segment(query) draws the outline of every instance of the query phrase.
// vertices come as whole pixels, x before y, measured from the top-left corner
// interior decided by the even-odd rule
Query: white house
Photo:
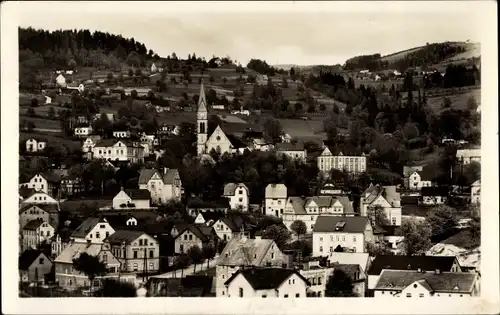
[[[367,217],[356,216],[352,217],[324,216],[319,216],[313,230],[313,256],[322,256],[334,252],[337,247],[340,246],[344,252],[366,252],[366,244],[374,239],[371,225]]]
[[[472,162],[476,162],[480,163],[481,161],[481,149],[458,149],[456,153],[456,157],[458,161],[464,164],[468,164]]]
[[[124,210],[137,209],[150,209],[150,203],[151,195],[149,191],[145,189],[123,189],[113,198],[112,205],[113,209],[120,209]]]
[[[312,232],[318,216],[323,215],[348,216],[354,216],[355,214],[351,203],[347,196],[317,196],[313,197],[304,198],[300,197],[288,197],[283,214],[283,223],[289,230],[293,222],[297,220],[303,221],[306,225],[308,233]]]
[[[123,131],[113,131],[112,135],[113,135],[114,138],[120,138],[125,139],[130,138],[131,134],[131,132],[130,131],[126,131],[122,130]]]
[[[368,216],[368,209],[371,207],[382,207],[390,224],[392,225],[401,226],[401,198],[400,193],[396,191],[396,186],[385,186],[373,185],[371,184],[369,188],[364,191],[360,198],[360,208],[361,216]]]
[[[374,297],[379,298],[383,297],[422,298],[440,297],[447,298],[452,298],[475,297],[480,295],[479,283],[478,279],[479,277],[477,273],[459,272],[442,272],[438,270],[429,272],[421,272],[409,270],[383,270],[374,290]]]
[[[231,209],[240,209],[247,212],[249,205],[249,189],[245,184],[241,183],[227,183],[224,187],[223,197],[228,198]]]
[[[328,280],[333,274],[334,268],[330,266],[324,266],[320,265],[320,257],[312,257],[306,262],[302,264],[302,268],[299,268],[299,273],[305,278],[309,281],[310,285],[307,289],[307,297],[325,297],[326,284]]]
[[[269,267],[276,267],[287,268],[288,264],[288,260],[278,247],[274,241],[270,239],[262,239],[258,237],[251,239],[243,236],[241,237],[234,237],[229,241],[219,257],[216,267],[216,297],[227,297],[227,291],[224,283],[242,266]]]
[[[247,268],[243,267],[235,273],[224,283],[227,297],[234,298],[253,298],[257,297],[264,298],[302,298],[306,297],[306,293],[307,289],[310,285],[309,281],[302,276],[297,270],[293,269],[271,268],[261,268],[251,267]]]
[[[93,129],[91,125],[87,126],[75,127],[74,130],[74,135],[81,138],[87,137],[92,134]]]
[[[34,138],[29,138],[31,139],[26,140],[26,151],[29,152],[37,152],[45,150],[47,143],[46,141],[38,140]]]
[[[61,74],[60,74],[55,78],[57,86],[65,88],[67,86],[65,77]]]
[[[35,191],[29,196],[23,200],[21,204],[23,205],[30,204],[58,204],[59,202],[55,199],[50,196],[46,193],[42,191]]]
[[[358,173],[366,171],[366,157],[364,153],[360,156],[344,156],[342,152],[337,155],[333,155],[331,150],[327,147],[325,147],[322,152],[317,158],[317,162],[319,170],[323,172],[328,172],[333,169],[335,169],[349,172],[350,173]]]
[[[291,158],[294,159],[305,161],[307,157],[307,152],[302,141],[298,141],[295,143],[276,143],[275,148],[277,152],[277,153],[281,154],[286,155]]]
[[[54,189],[58,187],[60,180],[57,176],[47,172],[43,174],[42,173],[38,173],[33,176],[28,183],[23,184],[26,188],[30,188],[36,191],[44,192],[44,193],[49,195],[53,195]]]
[[[54,234],[55,230],[53,226],[47,222],[41,219],[37,219],[29,222],[24,226],[22,230],[23,250],[30,249],[37,249],[39,245],[43,242],[48,241]]]
[[[210,224],[210,221],[206,223],[212,227],[219,238],[220,239],[227,242],[234,237],[244,236],[250,239],[250,234],[252,230],[256,225],[254,221],[253,223],[247,216],[241,215],[229,215],[226,217],[222,217],[217,220],[212,224]]]
[[[282,217],[285,208],[287,197],[287,187],[283,184],[268,184],[265,190],[265,203],[263,211],[263,214],[268,215],[273,215],[277,217]]]
[[[424,187],[429,187],[433,186],[433,181],[436,177],[436,174],[431,170],[427,167],[423,167],[422,170],[418,171],[418,170],[413,172],[408,178],[408,188],[412,190],[420,190]]]
[[[89,217],[81,223],[81,225],[71,234],[70,238],[75,242],[80,243],[85,242],[93,243],[102,244],[105,238],[113,234],[115,231],[108,222],[105,218]]]
[[[443,204],[447,201],[448,195],[448,191],[446,188],[438,187],[423,187],[421,190],[421,196],[420,200],[422,204],[427,205],[439,205]]]
[[[92,150],[95,146],[101,139],[101,136],[97,135],[91,135],[84,140],[82,146],[82,152],[88,153],[86,152],[92,152]]]
[[[273,143],[268,143],[265,139],[261,138],[256,138],[252,140],[252,149],[254,150],[266,152],[271,150],[275,147],[271,144]]]
[[[151,66],[151,71],[152,73],[156,73],[158,69],[157,68],[156,64],[153,62]]]
[[[151,195],[151,199],[154,204],[161,204],[166,203],[171,200],[180,200],[182,196],[183,192],[182,184],[179,173],[177,169],[172,169],[164,168],[162,172],[154,169],[142,169],[139,178],[139,188],[145,190],[149,191]]]
[[[125,139],[106,139],[98,141],[92,150],[94,160],[95,159],[104,159],[114,161],[129,161],[135,163],[144,162],[144,148],[137,142],[130,141]]]
[[[474,204],[480,204],[481,200],[481,181],[482,180],[478,179],[471,185],[471,203]]]

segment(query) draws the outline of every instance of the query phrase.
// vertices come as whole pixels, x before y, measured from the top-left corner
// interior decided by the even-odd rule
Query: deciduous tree
[[[304,235],[307,231],[307,227],[303,220],[297,220],[293,222],[290,227],[293,232],[297,235],[298,239],[300,239],[300,235]]]
[[[410,218],[405,220],[404,219],[401,225],[397,232],[398,235],[404,237],[402,244],[404,253],[409,256],[422,254],[426,252],[432,243],[430,239],[432,234],[431,228],[427,222],[418,219],[414,217]]]
[[[354,297],[357,295],[353,291],[354,286],[353,285],[351,277],[342,270],[338,268],[335,268],[333,274],[327,281],[325,288],[325,297]]]
[[[93,282],[96,277],[105,275],[107,271],[106,266],[103,262],[101,262],[97,256],[93,256],[86,253],[82,253],[79,257],[73,260],[73,266],[76,270],[85,274],[88,278],[90,282],[90,292],[92,293]]]

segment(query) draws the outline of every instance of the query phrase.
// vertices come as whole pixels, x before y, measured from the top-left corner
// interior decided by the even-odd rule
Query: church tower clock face
[[[200,115],[200,119],[205,119],[205,114],[204,113],[200,113],[199,117]]]

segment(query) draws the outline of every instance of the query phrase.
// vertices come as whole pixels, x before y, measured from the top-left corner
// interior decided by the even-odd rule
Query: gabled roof
[[[35,230],[39,227],[44,223],[44,221],[40,219],[35,219],[37,220],[32,220],[27,223],[26,224],[23,228],[25,230]]]
[[[116,230],[116,231],[105,239],[105,240],[110,242],[112,244],[120,244],[124,243],[127,244],[131,244],[132,242],[146,233],[141,231],[125,230]]]
[[[198,112],[207,112],[207,105],[208,105],[206,100],[204,87],[203,82],[202,82],[200,86],[200,90],[198,102]]]
[[[37,207],[44,211],[48,212],[49,213],[57,213],[59,212],[59,208],[58,204],[51,203],[49,204],[40,204],[36,203],[38,204],[26,204],[22,206],[19,210],[19,214],[23,213],[25,211],[30,208],[35,207]]]
[[[470,293],[473,289],[478,276],[476,273],[460,272],[443,272],[439,274],[435,274],[434,272],[428,272],[424,273],[415,271],[403,270],[383,270],[376,285],[375,290],[402,290],[414,283],[425,280],[425,287],[430,288],[431,292],[460,293]]]
[[[198,238],[203,242],[209,241],[209,240],[215,236],[216,236],[215,232],[212,227],[204,225],[205,224],[177,224],[174,226],[178,229],[179,233],[176,238],[180,237],[187,229],[191,232]]]
[[[383,269],[400,270],[416,270],[419,268],[426,271],[434,271],[438,269],[442,271],[450,271],[457,258],[453,256],[417,256],[395,255],[377,255],[373,261],[368,272],[369,275],[379,275]]]
[[[269,184],[266,186],[265,193],[265,197],[268,198],[286,198],[287,196],[287,187],[283,184]]]
[[[78,238],[85,238],[90,231],[99,223],[102,222],[107,222],[103,219],[95,217],[89,217],[82,222],[80,226],[78,226],[76,230],[72,233],[71,237]]]
[[[479,179],[475,181],[471,186],[479,186],[480,188],[481,184],[481,180]]]
[[[313,229],[313,233],[316,232],[323,232],[356,233],[363,233],[369,223],[368,217],[357,216],[351,217],[327,216],[319,216]],[[335,227],[339,226],[338,230]],[[340,226],[343,225],[343,227]]]
[[[224,191],[223,195],[226,196],[234,196],[237,188],[240,187],[244,187],[248,193],[248,191],[249,191],[247,186],[243,183],[229,183],[224,186]]]
[[[19,258],[19,270],[28,270],[28,268],[32,265],[34,261],[40,257],[40,255],[46,256],[44,257],[50,261],[50,259],[40,250],[38,250],[28,249],[21,254]]]
[[[304,207],[305,205],[305,201],[303,198],[299,197],[289,197],[288,200],[288,204],[292,205],[293,210],[295,214],[307,214],[307,213]]]
[[[279,288],[281,284],[294,274],[296,274],[305,282],[307,286],[311,286],[310,285],[309,281],[302,276],[299,272],[294,269],[272,268],[245,268],[239,270],[230,277],[224,284],[229,285],[237,276],[241,274],[248,282],[254,290],[258,290],[275,289]]]
[[[34,177],[37,175],[39,175],[43,177],[47,182],[54,183],[58,183],[61,181],[60,177],[56,174],[46,171],[46,172],[34,174],[36,175],[32,177]]]
[[[103,244],[97,244],[93,243],[89,244],[81,242],[74,243],[70,243],[53,262],[58,263],[67,263],[72,264],[74,259],[78,258],[82,253],[86,253],[92,256],[97,256],[101,250]]]
[[[36,190],[32,188],[27,188],[23,187],[19,189],[19,195],[24,198],[27,198],[34,194],[36,191]]]
[[[380,196],[384,197],[388,203],[394,206],[399,206],[401,201],[400,193],[397,192],[396,186],[388,186],[370,185],[370,187],[363,192],[363,196],[368,195],[365,199],[364,203],[370,204],[374,201]]]
[[[248,266],[261,266],[265,263],[264,258],[273,245],[275,246],[276,250],[279,250],[273,240],[269,239],[248,239],[244,237],[242,238],[235,237],[230,240],[220,255],[217,265],[234,266],[239,266],[243,265]]]
[[[151,193],[146,189],[125,189],[124,191],[131,199],[136,200],[141,200],[150,199],[151,197]]]
[[[230,134],[226,134],[226,136],[231,144],[233,148],[237,149],[242,148],[247,148],[248,146],[246,143],[239,138],[235,136]]]
[[[304,144],[302,141],[298,141],[295,143],[276,143],[276,145],[275,146],[277,151],[305,151]]]
[[[248,216],[240,215],[229,215],[220,219],[223,222],[230,228],[232,232],[248,231],[253,230],[251,229],[257,225],[255,224],[250,221]]]

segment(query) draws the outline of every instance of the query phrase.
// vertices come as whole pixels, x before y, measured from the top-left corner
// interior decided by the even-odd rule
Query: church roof
[[[205,94],[203,83],[201,83],[200,87],[200,91],[198,103],[198,112],[207,112],[207,103],[206,99]]]

